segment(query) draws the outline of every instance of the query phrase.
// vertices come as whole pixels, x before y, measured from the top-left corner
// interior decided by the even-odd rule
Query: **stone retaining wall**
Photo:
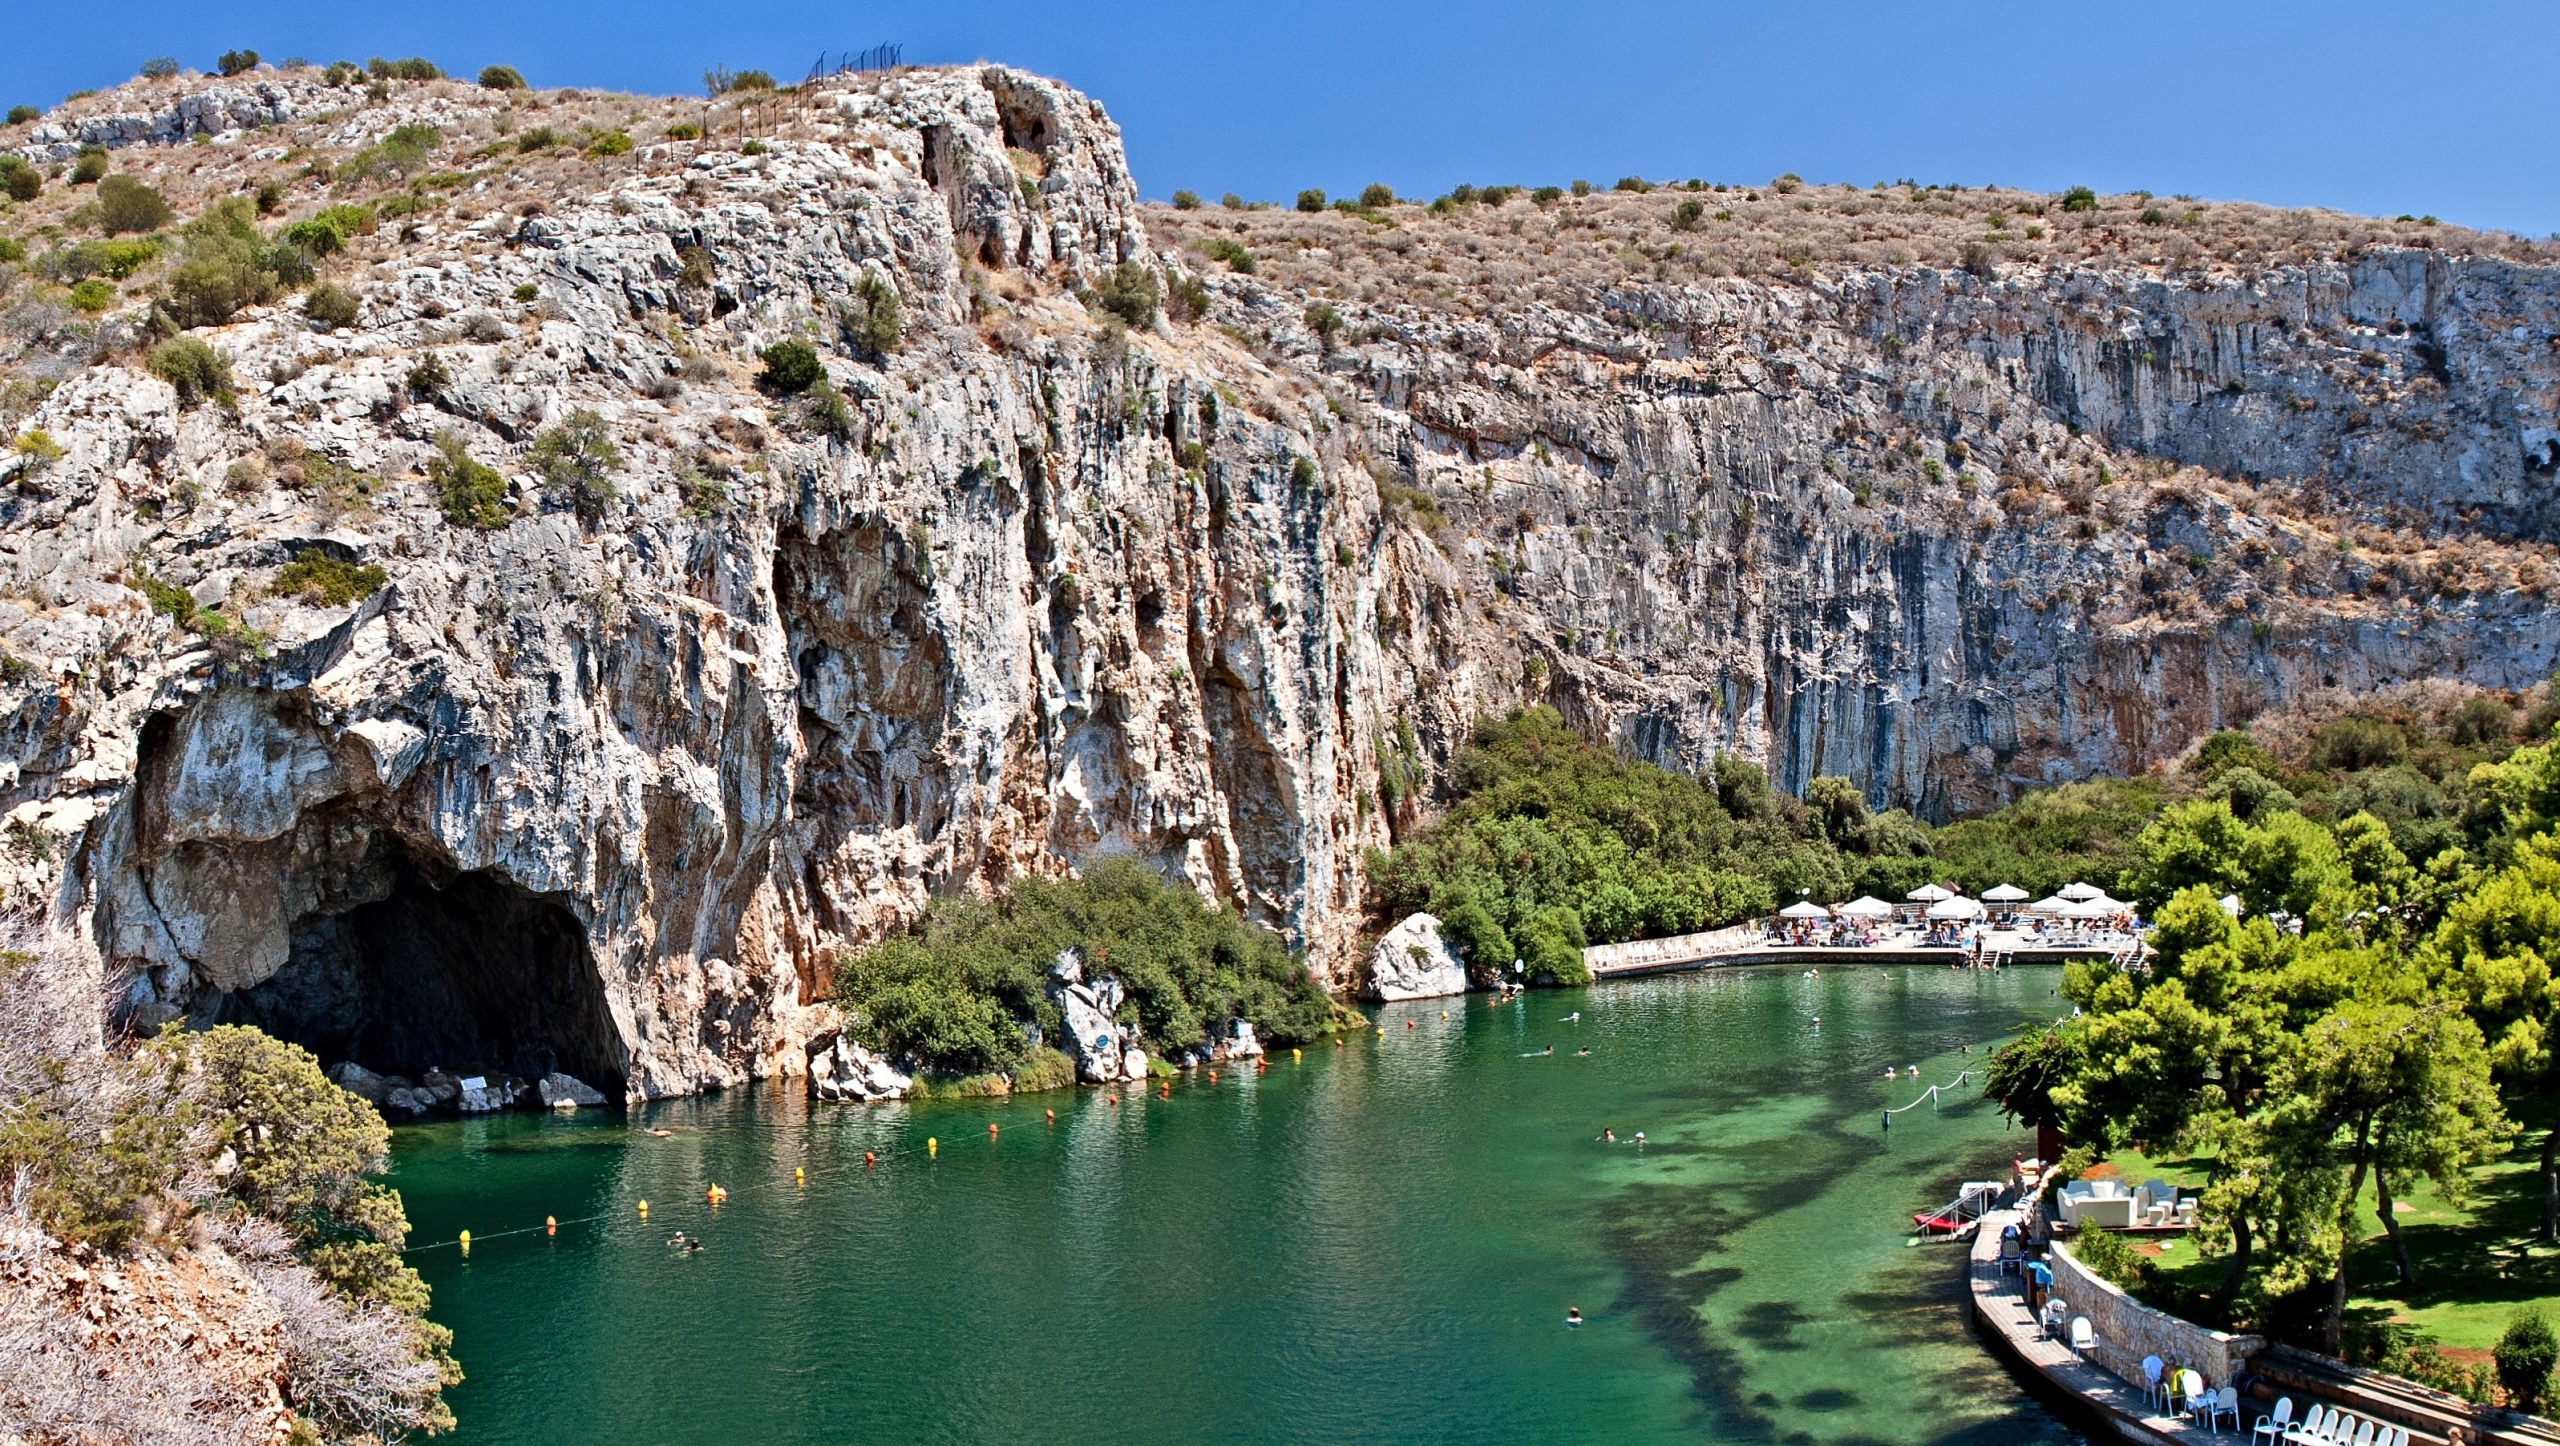
[[[2138,1385],[2144,1380],[2141,1365],[2146,1356],[2159,1355],[2167,1370],[2194,1369],[2215,1389],[2233,1382],[2250,1357],[2267,1347],[2261,1336],[2213,1331],[2143,1305],[2080,1264],[2059,1241],[2049,1251],[2054,1294],[2066,1302],[2071,1316],[2087,1316],[2099,1340],[2094,1358],[2121,1377]]]

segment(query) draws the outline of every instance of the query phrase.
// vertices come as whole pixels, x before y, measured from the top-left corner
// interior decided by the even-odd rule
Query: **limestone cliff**
[[[361,299],[355,325],[330,330],[284,300],[199,331],[231,368],[232,399],[193,406],[142,361],[147,268],[93,321],[32,272],[0,291],[0,420],[18,438],[0,537],[0,696],[13,870],[134,972],[132,1012],[240,1017],[383,1068],[487,1062],[659,1096],[802,1067],[833,952],[909,917],[929,894],[1112,849],[1148,856],[1287,932],[1337,973],[1356,960],[1362,857],[1419,805],[1381,776],[1430,778],[1475,714],[1540,697],[1636,752],[1682,766],[1737,748],[1792,785],[1827,771],[1939,813],[2089,770],[2138,768],[2303,687],[2444,675],[2510,687],[2548,674],[2560,636],[2546,605],[2560,271],[2478,237],[2193,272],[2094,252],[1973,265],[1828,260],[1773,277],[1624,275],[1534,290],[1415,263],[1409,292],[1343,285],[1327,259],[1399,234],[1431,250],[1438,217],[1240,217],[1299,266],[1246,275],[1196,249],[1227,216],[1142,207],[1101,108],[1048,80],[988,67],[854,76],[717,104],[415,84],[330,87],[314,72],[137,84],[73,104],[0,142],[46,164],[98,143],[187,215],[265,184],[281,220],[368,200],[376,228],[322,268]],[[580,507],[540,480],[527,446],[580,408],[601,416],[621,459],[611,498]],[[500,469],[505,526],[457,526],[438,509],[440,441]],[[841,413],[757,389],[757,350],[796,336],[819,346]],[[1094,307],[1125,262],[1169,296],[1168,317],[1125,332]],[[381,585],[333,606],[280,571],[304,557],[383,569]],[[79,226],[60,181],[0,232]],[[904,322],[888,351],[860,323],[885,286]],[[429,156],[385,158],[399,125],[433,127]],[[1591,198],[1511,207],[1553,226]]]

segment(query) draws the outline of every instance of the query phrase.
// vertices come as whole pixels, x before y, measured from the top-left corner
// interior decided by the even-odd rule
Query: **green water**
[[[1984,1354],[1957,1314],[1955,1247],[1909,1247],[1908,1216],[2030,1147],[1966,1086],[1879,1129],[1880,1112],[1918,1093],[1889,1063],[1944,1082],[2024,1021],[2053,1013],[2056,972],[1875,968],[1673,976],[1488,1006],[1483,998],[1387,1008],[1374,1035],[1115,1106],[1096,1091],[906,1108],[811,1105],[780,1087],[564,1120],[520,1115],[400,1130],[393,1181],[405,1193],[424,1270],[469,1379],[451,1395],[464,1442],[1245,1441],[2075,1441]],[[663,1243],[675,1228],[708,1235],[707,1250],[679,1257]],[[446,1243],[466,1227],[478,1237],[468,1259]],[[715,1212],[701,1198],[713,1180],[733,1193]],[[1603,1125],[1650,1143],[1598,1144]]]

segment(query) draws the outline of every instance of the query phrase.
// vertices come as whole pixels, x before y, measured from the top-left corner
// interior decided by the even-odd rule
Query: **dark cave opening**
[[[627,1064],[580,921],[558,900],[530,892],[493,871],[452,872],[378,837],[376,863],[389,877],[389,891],[377,899],[296,922],[288,962],[271,979],[243,991],[216,996],[215,1022],[251,1024],[310,1049],[324,1061],[352,1060],[378,1072],[415,1077],[433,1068],[462,1074],[498,1070],[533,1080],[554,1069],[573,1075],[611,1098],[621,1097]]]

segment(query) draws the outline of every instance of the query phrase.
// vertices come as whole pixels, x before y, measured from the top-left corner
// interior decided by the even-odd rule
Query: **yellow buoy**
[[[547,1215],[545,1223],[547,1235],[557,1236],[557,1224],[556,1217]]]
[[[642,1199],[637,1202],[637,1214],[644,1219],[649,1214],[649,1203],[646,1199]]]
[[[459,1232],[459,1247],[462,1254],[467,1256],[470,1250],[471,1242],[471,1233],[466,1229]]]
[[[1302,1060],[1302,1050],[1293,1046],[1292,1053],[1293,1062]]]
[[[928,1137],[927,1146],[929,1156],[938,1156],[938,1137]]]
[[[805,1169],[800,1167],[794,1167],[795,1183],[801,1185],[805,1185]]]

